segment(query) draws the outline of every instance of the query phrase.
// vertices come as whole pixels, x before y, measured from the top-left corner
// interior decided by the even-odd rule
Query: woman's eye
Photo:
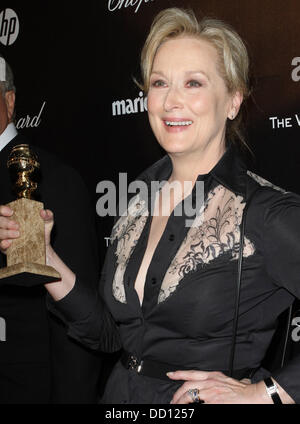
[[[156,87],[161,87],[165,86],[165,82],[161,80],[154,80],[151,84],[151,86]]]
[[[189,81],[188,81],[187,85],[190,87],[201,87],[202,85],[199,81],[193,80]]]

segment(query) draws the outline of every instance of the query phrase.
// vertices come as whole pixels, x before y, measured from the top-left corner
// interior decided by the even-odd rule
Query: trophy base
[[[61,280],[60,274],[53,268],[49,266],[35,263],[19,263],[0,269],[0,285],[14,285],[18,286],[31,287]]]

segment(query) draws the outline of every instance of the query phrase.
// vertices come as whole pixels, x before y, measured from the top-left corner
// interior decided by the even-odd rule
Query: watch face
[[[278,392],[278,389],[275,383],[270,379],[266,379],[265,382],[266,386],[266,390],[269,396],[272,396],[273,394]]]
[[[268,387],[267,390],[267,391],[270,396],[275,393],[277,392],[277,390],[276,386],[270,386],[272,387]]]
[[[282,402],[280,398],[277,385],[273,381],[271,378],[267,378],[263,381],[265,382],[267,394],[272,398],[273,403],[278,404],[282,404]]]

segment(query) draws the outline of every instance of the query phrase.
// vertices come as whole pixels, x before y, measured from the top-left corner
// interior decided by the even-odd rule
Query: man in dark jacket
[[[46,291],[44,286],[26,287],[17,286],[12,283],[4,286],[0,279],[0,314],[2,326],[5,325],[5,338],[0,339],[0,403],[96,403],[98,381],[101,363],[100,356],[78,344],[67,336],[65,326],[46,309]],[[40,148],[31,146],[37,155],[41,171],[41,179],[37,192],[37,199],[43,202],[46,208],[50,208],[55,213],[56,223],[53,241],[56,250],[66,262],[86,284],[97,284],[98,276],[98,258],[94,225],[94,217],[89,196],[81,178],[75,170],[64,164],[54,156]],[[6,204],[15,199],[6,163],[13,146],[29,142],[16,129],[13,122],[15,99],[15,89],[11,69],[1,56],[0,58],[0,204]],[[0,267],[6,266],[5,254],[0,253]]]

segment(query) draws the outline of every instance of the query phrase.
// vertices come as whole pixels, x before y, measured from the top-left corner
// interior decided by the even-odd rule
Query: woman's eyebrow
[[[208,75],[205,71],[199,70],[192,70],[190,71],[186,71],[185,73],[186,75],[201,74],[205,76],[209,81],[210,79]],[[164,72],[157,70],[153,70],[151,73],[151,75],[156,74],[156,75],[165,76]]]
[[[196,71],[192,70],[194,71],[187,71],[186,73],[187,75],[196,74],[201,74],[205,76],[208,80],[210,80],[209,76],[205,71],[199,70],[194,70]]]

